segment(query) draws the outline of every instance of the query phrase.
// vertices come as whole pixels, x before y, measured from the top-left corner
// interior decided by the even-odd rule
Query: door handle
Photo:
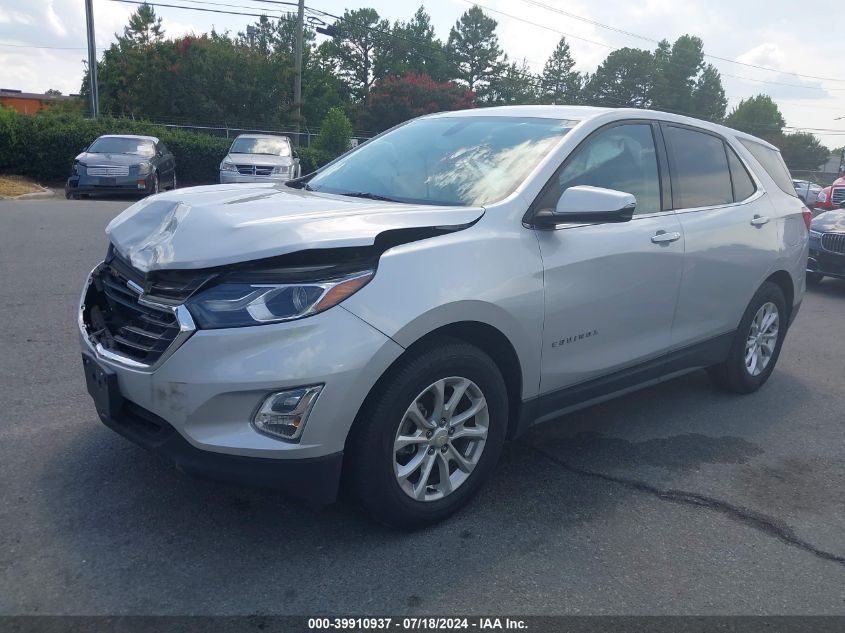
[[[681,234],[678,232],[672,232],[670,233],[663,230],[659,230],[651,239],[652,243],[664,245],[668,245],[670,243],[678,240],[681,238]]]
[[[763,216],[758,215],[754,215],[753,219],[750,222],[751,225],[759,228],[766,224],[770,221],[770,218]]]

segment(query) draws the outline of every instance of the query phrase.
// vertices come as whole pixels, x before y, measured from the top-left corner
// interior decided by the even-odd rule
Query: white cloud
[[[34,20],[31,15],[15,10],[8,10],[0,7],[0,24],[14,24],[29,25],[33,24]]]
[[[739,62],[779,69],[783,69],[786,57],[781,47],[774,43],[770,42],[765,42],[740,55],[735,59]]]

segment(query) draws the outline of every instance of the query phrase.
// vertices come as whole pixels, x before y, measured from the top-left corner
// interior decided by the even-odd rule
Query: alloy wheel
[[[766,302],[758,310],[751,324],[747,339],[745,350],[745,365],[749,374],[756,377],[764,371],[771,361],[777,345],[779,330],[779,312],[777,306],[772,302]]]
[[[489,415],[486,399],[477,385],[467,378],[453,376],[441,379],[431,384],[416,397],[404,414],[395,437],[393,451],[395,476],[402,490],[410,497],[419,501],[433,501],[444,498],[465,483],[479,462],[488,437]]]

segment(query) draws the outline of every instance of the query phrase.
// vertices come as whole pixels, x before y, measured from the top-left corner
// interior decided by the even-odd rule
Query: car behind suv
[[[244,134],[238,136],[233,142],[227,155],[220,164],[220,183],[268,182],[267,181],[283,182],[300,176],[300,163],[297,153],[292,147],[288,137],[260,134]]]
[[[666,113],[556,106],[520,106],[442,113],[409,121],[371,140],[308,176],[289,183],[200,187],[147,198],[116,217],[106,229],[111,242],[106,259],[93,270],[83,290],[79,319],[87,384],[102,422],[126,437],[169,458],[187,472],[281,488],[320,504],[334,500],[342,477],[372,517],[393,525],[416,526],[445,518],[470,499],[491,475],[504,443],[532,425],[634,388],[705,367],[721,387],[736,393],[752,393],[768,380],[804,294],[809,219],[777,149],[762,140],[720,126]]]
[[[165,144],[156,137],[133,135],[105,135],[98,138],[74,159],[72,173],[65,184],[65,194],[68,199],[97,194],[133,194],[150,195],[165,189],[177,189],[175,159]]]

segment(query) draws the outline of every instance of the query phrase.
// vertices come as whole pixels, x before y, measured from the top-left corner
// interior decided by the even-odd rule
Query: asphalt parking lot
[[[0,204],[0,614],[845,614],[845,281],[827,280],[809,292],[770,382],[756,394],[739,398],[715,391],[702,371],[543,425],[507,447],[494,479],[468,508],[444,524],[415,533],[395,532],[375,525],[343,503],[315,512],[270,493],[195,480],[178,473],[101,425],[85,390],[77,340],[75,309],[83,277],[105,252],[104,225],[130,202],[43,200]]]

